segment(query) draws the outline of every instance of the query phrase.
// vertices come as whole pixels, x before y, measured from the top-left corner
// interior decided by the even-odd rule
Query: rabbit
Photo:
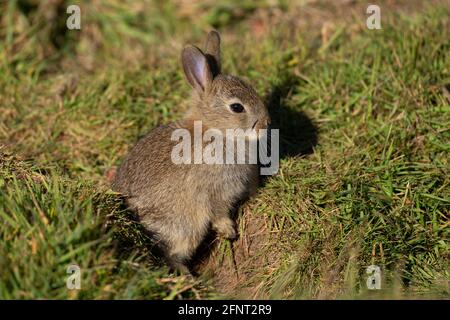
[[[177,142],[171,140],[171,134],[176,129],[185,129],[193,133],[194,121],[201,121],[204,130],[212,128],[223,133],[229,128],[254,129],[267,129],[270,122],[268,110],[264,102],[252,87],[238,78],[221,72],[220,34],[213,30],[208,33],[204,52],[196,46],[188,45],[182,50],[181,59],[183,70],[188,83],[193,88],[190,100],[190,108],[181,120],[157,127],[144,136],[131,150],[118,169],[113,184],[113,189],[124,195],[129,208],[135,212],[146,229],[153,234],[164,249],[166,259],[171,267],[184,273],[189,273],[189,263],[199,245],[211,228],[219,235],[229,239],[236,239],[236,232],[234,222],[230,216],[230,212],[238,202],[253,194],[258,184],[259,176],[259,164],[174,164],[171,158],[172,149]]]

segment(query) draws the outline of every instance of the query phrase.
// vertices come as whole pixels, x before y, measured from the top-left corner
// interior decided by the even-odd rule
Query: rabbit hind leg
[[[171,268],[179,271],[183,274],[191,274],[190,270],[188,266],[188,263],[195,249],[195,247],[187,241],[175,241],[177,242],[172,242],[168,249],[167,256],[168,261]]]

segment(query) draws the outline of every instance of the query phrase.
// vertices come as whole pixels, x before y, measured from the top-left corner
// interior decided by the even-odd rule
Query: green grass
[[[90,299],[117,299],[144,298],[148,299],[208,297],[209,296],[199,284],[181,277],[170,277],[166,271],[148,264],[149,259],[148,255],[129,255],[125,258],[116,253],[120,250],[116,237],[110,224],[120,222],[124,214],[120,207],[120,199],[108,192],[98,192],[92,184],[70,181],[53,168],[39,169],[18,161],[9,155],[2,154],[0,168],[1,177],[0,214],[3,224],[1,231],[0,262],[0,298],[5,299],[33,299],[40,298],[63,299],[71,298]],[[81,290],[66,290],[66,282],[69,276],[67,269],[73,263],[80,267],[82,276]],[[131,238],[136,241],[139,246],[138,238]],[[113,214],[117,219],[110,219]]]
[[[54,21],[45,23],[44,13],[66,7],[35,5],[33,1],[12,1],[0,4],[0,192],[0,298],[102,299],[247,298],[448,298],[450,276],[448,258],[450,191],[449,167],[450,109],[450,9],[442,4],[423,8],[413,1],[390,10],[387,3],[382,2],[382,30],[365,29],[364,3],[349,4],[345,15],[320,1],[309,5],[333,18],[327,28],[322,28],[322,16],[305,16],[301,2],[255,5],[224,0],[219,6],[207,1],[203,5],[181,6],[177,3],[158,5],[150,2],[140,6],[118,1],[82,2],[82,31],[64,31],[65,12]],[[236,242],[218,241],[198,280],[173,275],[148,252],[152,244],[109,187],[105,172],[119,164],[131,145],[154,126],[180,118],[187,107],[188,88],[181,71],[178,53],[185,42],[203,43],[205,32],[215,25],[222,33],[224,42],[224,69],[247,79],[268,99],[275,125],[280,128],[282,153],[279,174],[265,179],[256,196],[241,206],[239,223],[240,237]],[[382,291],[366,290],[366,269],[371,263],[382,267]],[[66,290],[67,266],[75,262],[82,270],[81,291]]]

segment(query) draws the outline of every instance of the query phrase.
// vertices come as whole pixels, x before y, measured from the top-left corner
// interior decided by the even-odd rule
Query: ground
[[[0,280],[0,298],[140,299],[257,298],[297,299],[302,298],[449,298],[448,244],[450,195],[449,180],[450,78],[450,3],[446,1],[377,1],[381,9],[381,31],[366,28],[366,1],[262,1],[255,5],[249,1],[175,1],[163,5],[150,1],[78,1],[81,8],[81,31],[65,28],[67,1],[18,1],[0,2]],[[216,239],[210,244],[210,254],[199,258],[199,276],[195,279],[170,273],[167,267],[149,253],[151,242],[109,186],[115,168],[136,140],[154,127],[180,118],[186,110],[189,91],[178,60],[184,43],[203,45],[205,33],[214,27],[223,37],[223,69],[251,82],[268,103],[275,128],[280,128],[281,156],[279,173],[263,179],[256,195],[241,205],[238,216],[239,238],[234,242]],[[372,264],[381,267],[381,290],[368,291],[366,268]],[[77,264],[81,271],[81,290],[67,290],[68,265]]]

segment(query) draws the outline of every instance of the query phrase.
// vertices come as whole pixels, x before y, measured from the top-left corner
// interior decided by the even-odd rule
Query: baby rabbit
[[[267,108],[253,88],[236,77],[221,73],[220,37],[218,32],[212,30],[208,35],[204,52],[195,46],[189,45],[184,48],[181,55],[182,66],[187,80],[193,89],[190,105],[190,109],[182,120],[155,128],[144,137],[134,146],[118,169],[112,188],[126,196],[128,206],[137,213],[141,222],[163,246],[168,261],[172,267],[184,272],[189,272],[187,264],[211,226],[219,234],[231,240],[236,237],[234,223],[230,217],[230,212],[237,203],[255,190],[258,183],[259,169],[258,164],[175,164],[171,158],[173,147],[178,143],[170,138],[175,129],[187,129],[190,133],[194,134],[194,122],[201,121],[203,130],[214,129],[225,137],[226,129],[267,129],[270,120]]]

